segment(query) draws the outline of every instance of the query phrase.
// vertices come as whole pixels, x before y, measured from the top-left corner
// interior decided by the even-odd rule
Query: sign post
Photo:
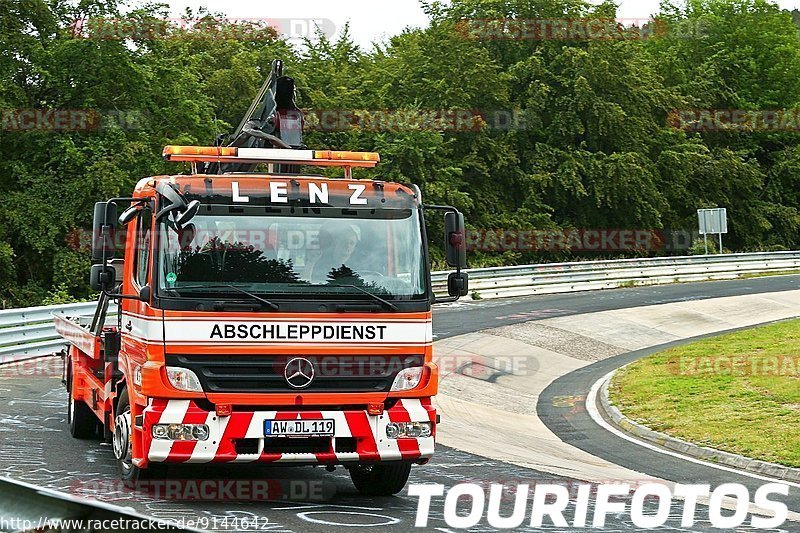
[[[698,209],[699,230],[700,234],[704,236],[705,253],[708,254],[708,234],[717,234],[719,237],[719,253],[722,253],[723,248],[722,239],[722,235],[728,233],[727,224],[727,212],[726,208],[716,208],[712,209]]]

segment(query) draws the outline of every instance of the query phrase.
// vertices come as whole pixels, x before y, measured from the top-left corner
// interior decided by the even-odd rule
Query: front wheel
[[[399,493],[406,486],[411,470],[411,462],[401,462],[399,463],[378,463],[370,465],[360,465],[350,468],[349,472],[352,480],[359,493],[366,496],[390,496]]]
[[[71,367],[68,371],[67,382],[68,395],[67,418],[70,433],[73,438],[80,439],[90,439],[97,436],[97,431],[98,419],[89,407],[85,402],[74,398],[74,380],[71,375]]]
[[[127,389],[123,389],[117,408],[113,435],[112,439],[113,449],[120,477],[124,484],[130,488],[135,488],[141,480],[162,476],[165,472],[163,465],[152,465],[147,469],[141,469],[133,464],[132,451],[132,435],[131,412]]]

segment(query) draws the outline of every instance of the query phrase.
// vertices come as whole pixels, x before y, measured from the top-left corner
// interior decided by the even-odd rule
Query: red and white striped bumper
[[[433,455],[435,437],[391,439],[386,437],[386,425],[391,422],[433,422],[435,431],[436,412],[429,399],[403,399],[379,416],[369,416],[365,410],[341,411],[273,411],[235,412],[226,417],[218,417],[215,412],[205,411],[189,400],[161,400],[155,399],[144,411],[144,448],[149,461],[159,463],[266,462],[326,464],[407,460],[416,461],[428,459]],[[283,452],[273,449],[265,451],[264,420],[333,419],[335,423],[335,434],[327,451],[312,453]],[[152,439],[152,425],[169,423],[208,424],[210,437],[204,441],[175,441]],[[237,453],[237,443],[243,439],[256,439],[258,444],[253,453]],[[337,452],[336,439],[355,438],[355,452]]]

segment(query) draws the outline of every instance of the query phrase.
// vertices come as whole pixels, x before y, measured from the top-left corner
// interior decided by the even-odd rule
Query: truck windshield
[[[422,237],[417,209],[287,208],[242,207],[226,205],[204,205],[192,222],[179,230],[170,222],[162,223],[158,269],[158,288],[162,296],[183,298],[237,296],[226,284],[269,298],[332,298],[345,296],[349,299],[372,299],[365,291],[387,300],[408,300],[426,298]]]

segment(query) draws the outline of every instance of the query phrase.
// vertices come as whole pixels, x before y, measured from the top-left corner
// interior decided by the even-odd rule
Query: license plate
[[[297,437],[320,436],[333,436],[335,428],[334,420],[326,419],[318,420],[266,420],[264,430],[265,436],[272,437]]]

